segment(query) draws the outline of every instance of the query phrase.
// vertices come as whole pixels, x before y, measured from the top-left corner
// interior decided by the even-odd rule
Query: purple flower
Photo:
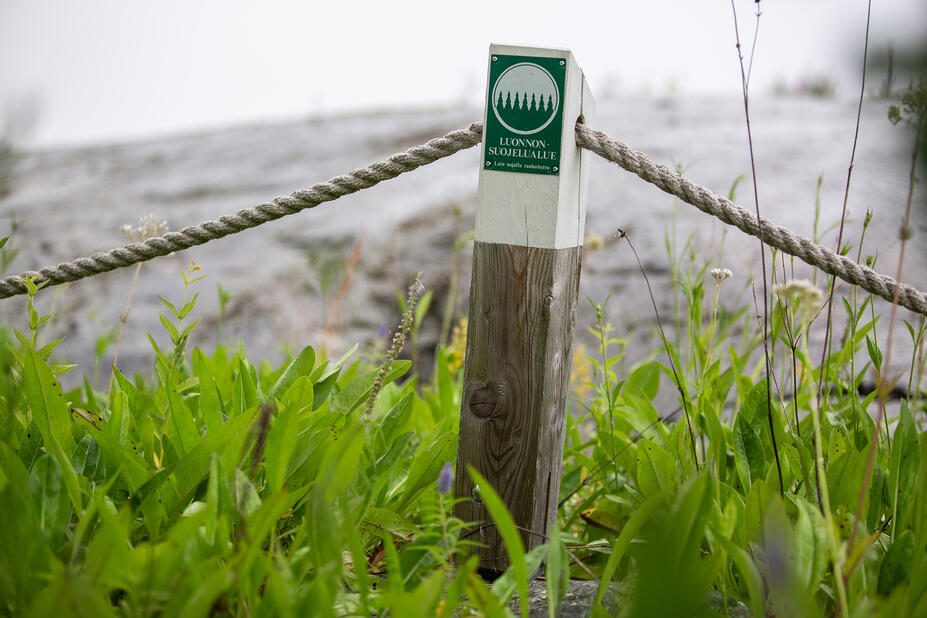
[[[425,290],[424,285],[420,283],[410,285],[409,292],[418,296],[424,295]]]
[[[452,488],[454,477],[452,464],[450,462],[446,462],[443,467],[438,477],[437,486],[439,493],[446,494],[450,492]]]
[[[378,329],[377,333],[378,337],[386,339],[389,335],[390,330],[389,330],[388,326],[385,325],[381,325]]]

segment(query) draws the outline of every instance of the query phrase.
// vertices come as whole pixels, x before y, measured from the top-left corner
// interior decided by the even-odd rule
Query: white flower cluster
[[[166,220],[157,220],[153,214],[149,214],[139,219],[138,224],[134,226],[127,224],[122,226],[121,230],[129,241],[136,242],[163,235],[169,229]]]
[[[817,313],[823,300],[823,293],[811,282],[805,279],[794,279],[784,283],[773,286],[773,293],[780,297],[796,310],[802,321],[810,321]]]
[[[720,285],[724,281],[729,278],[733,276],[733,272],[729,269],[725,268],[715,268],[710,271],[710,275],[714,278],[717,284]]]

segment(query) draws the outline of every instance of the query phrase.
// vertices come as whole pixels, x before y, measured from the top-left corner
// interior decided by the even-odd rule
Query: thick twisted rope
[[[131,265],[192,247],[284,217],[375,185],[478,144],[482,135],[482,123],[474,123],[466,129],[455,131],[368,166],[314,185],[294,193],[218,219],[121,247],[37,271],[30,271],[0,280],[0,299],[26,293],[26,287],[19,279],[29,276],[47,280],[49,286],[77,280]]]
[[[577,144],[616,164],[666,192],[727,223],[752,236],[761,236],[756,216],[745,209],[703,187],[693,183],[681,175],[616,141],[601,132],[593,130],[581,124],[576,125]],[[891,302],[898,288],[898,304],[920,314],[927,315],[927,295],[906,284],[896,282],[893,278],[875,271],[770,221],[761,217],[762,238],[765,243],[800,259],[810,265]]]
[[[141,262],[233,234],[372,186],[480,143],[483,130],[483,123],[473,123],[466,129],[455,131],[382,161],[297,192],[228,216],[153,238],[36,271],[32,271],[0,280],[0,299],[26,293],[26,286],[19,280],[27,276],[38,277],[52,285],[77,280]],[[761,236],[756,217],[743,208],[678,174],[601,132],[576,124],[576,144],[593,152],[701,210],[753,236]],[[927,316],[927,296],[911,286],[896,281],[772,222],[761,217],[762,235],[764,242],[884,299],[892,302],[897,288],[899,305]]]

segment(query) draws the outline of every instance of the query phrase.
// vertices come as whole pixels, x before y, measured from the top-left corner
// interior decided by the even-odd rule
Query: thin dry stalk
[[[866,82],[871,8],[871,0],[867,4],[867,14],[861,84],[858,102],[855,128],[850,160],[848,168],[841,216],[835,253],[840,254],[845,226],[848,201],[861,121],[861,114]],[[825,372],[824,367],[830,352],[830,348],[832,329],[832,321],[833,299],[836,287],[836,277],[830,276],[828,297],[826,302],[827,312],[825,324],[825,335],[822,350],[821,369],[819,377],[817,396],[818,407],[820,410],[824,389]]]
[[[649,278],[644,268],[637,252],[627,233],[619,229],[617,233],[618,238],[622,238],[626,240],[633,253],[644,278],[650,296],[657,320],[658,326],[667,355],[677,388],[679,392],[688,427],[694,463],[697,471],[699,470],[699,465],[693,428],[687,402],[687,396],[681,382],[681,377],[673,359],[660,314],[656,304]]]
[[[345,276],[331,303],[323,330],[322,339],[322,346],[327,356],[334,341],[343,324],[341,316],[341,310],[344,299],[354,280],[355,271],[360,259],[361,250],[364,242],[364,237],[360,236],[355,244],[351,253],[345,258]]]
[[[769,300],[764,236],[759,204],[755,156],[752,138],[752,132],[749,109],[748,80],[744,65],[744,60],[739,35],[736,9],[733,0],[731,0],[733,14],[736,45],[740,68],[742,89],[751,165],[751,171],[758,230],[758,237],[760,244],[761,267],[763,280],[763,338],[766,375],[767,413],[769,427],[774,454],[776,460],[779,483],[780,496],[784,496],[784,484],[780,459],[772,415],[771,370],[771,363],[769,345]],[[757,32],[759,18],[761,14],[759,0],[756,3]],[[751,56],[751,71],[752,69],[752,54]]]
[[[894,380],[885,375],[890,366],[894,328],[897,312],[901,281],[907,243],[911,235],[910,216],[912,208],[917,166],[925,120],[927,113],[922,109],[917,115],[914,145],[912,153],[908,192],[904,219],[899,234],[901,242],[894,295],[888,329],[886,352],[883,364],[877,375],[877,384],[879,408],[868,456],[867,464],[854,518],[854,525],[851,529],[848,548],[853,549],[857,524],[861,518],[862,506],[870,485],[876,451],[878,447],[881,425],[885,416],[885,409],[888,396],[894,385]]]

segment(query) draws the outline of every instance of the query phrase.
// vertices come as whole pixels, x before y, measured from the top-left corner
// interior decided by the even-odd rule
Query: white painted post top
[[[594,100],[581,70],[569,50],[492,44],[489,51],[487,87],[475,238],[479,242],[557,249],[576,247],[583,244],[588,179],[589,153],[576,146],[574,128],[581,115],[588,124],[594,112]]]

